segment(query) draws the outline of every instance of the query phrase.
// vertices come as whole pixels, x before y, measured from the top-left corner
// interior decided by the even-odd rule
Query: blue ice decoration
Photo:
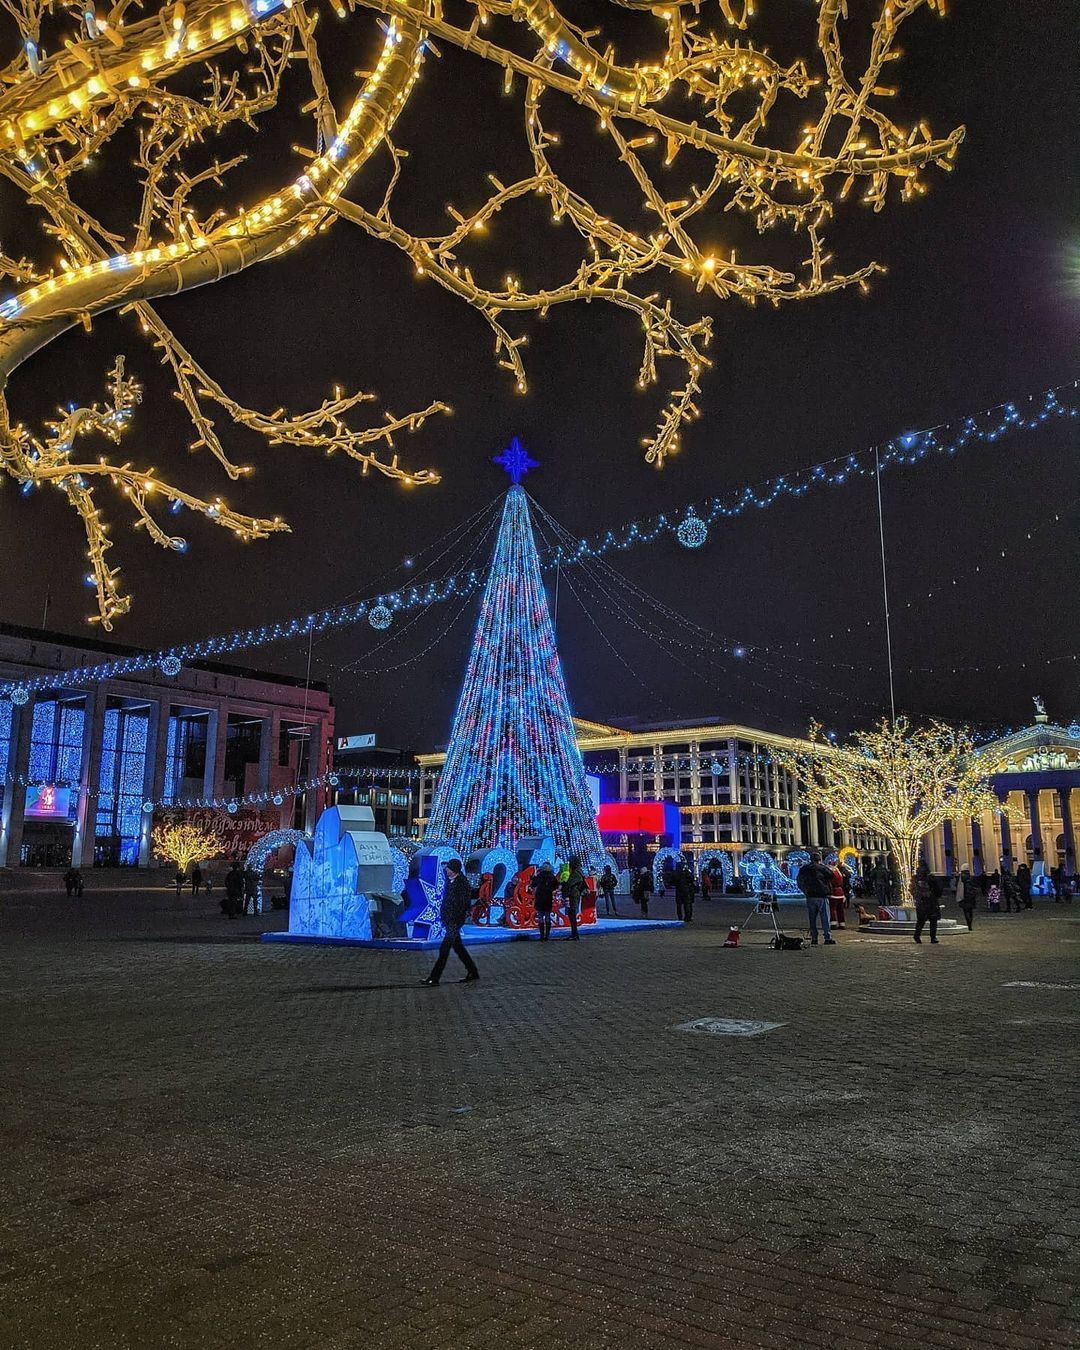
[[[740,867],[753,891],[759,893],[767,891],[778,896],[797,896],[802,895],[795,882],[785,875],[771,854],[761,849],[752,849],[742,856]]]
[[[297,843],[290,903],[290,934],[368,940],[372,937],[369,896],[393,895],[393,861],[386,836],[375,831],[372,809],[366,806],[335,806],[325,811],[319,819],[310,845],[302,841]]]

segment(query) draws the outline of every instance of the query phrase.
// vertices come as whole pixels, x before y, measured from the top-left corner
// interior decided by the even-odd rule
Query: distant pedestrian
[[[453,858],[445,864],[447,880],[440,907],[440,918],[445,930],[436,962],[429,976],[420,983],[433,987],[439,984],[451,951],[455,952],[465,967],[466,973],[461,982],[472,982],[480,979],[478,970],[462,940],[461,931],[471,909],[472,893],[459,860]]]
[[[820,920],[825,945],[836,945],[831,935],[829,901],[833,883],[831,869],[822,863],[820,853],[816,851],[810,853],[810,861],[799,868],[795,883],[806,898],[808,914],[811,945],[818,945],[817,927]]]
[[[702,870],[700,878],[701,895],[702,901],[709,900],[712,887],[712,882],[711,875],[707,867]]]
[[[260,875],[252,866],[248,865],[243,868],[243,901],[242,912],[247,915],[249,902],[252,914],[257,913],[257,908],[260,884]]]
[[[829,907],[832,928],[845,928],[844,916],[845,894],[843,872],[838,863],[827,865],[830,876]]]
[[[890,875],[883,859],[878,857],[870,874],[870,881],[873,891],[875,902],[880,910],[888,905],[890,886]]]
[[[221,903],[222,910],[228,919],[234,919],[244,909],[244,877],[239,861],[234,861],[230,869],[226,874],[224,883],[225,893]]]
[[[559,890],[559,877],[555,875],[551,863],[541,863],[533,874],[529,887],[532,897],[533,906],[536,910],[536,925],[540,932],[540,942],[547,942],[551,936],[551,912],[555,904],[555,892]]]
[[[1060,865],[1055,865],[1050,870],[1049,874],[1054,894],[1055,903],[1061,903],[1066,899],[1065,888],[1065,879],[1064,868]]]
[[[957,882],[956,893],[957,903],[962,912],[969,932],[973,927],[973,916],[979,895],[979,888],[975,879],[971,874],[969,870],[965,868],[961,872]]]
[[[64,876],[64,882],[67,896],[69,898],[81,896],[83,892],[83,881],[81,873],[76,867],[70,867]]]
[[[176,890],[176,894],[179,898],[187,881],[186,873],[178,867],[174,879]]]
[[[925,926],[929,924],[931,944],[938,943],[937,931],[940,913],[941,884],[931,873],[927,863],[924,861],[919,863],[912,886],[916,910],[916,922],[914,941],[921,944],[921,934]]]
[[[604,900],[605,914],[619,917],[615,902],[617,879],[609,864],[605,866],[600,876],[598,886]]]
[[[192,895],[196,896],[200,894],[203,882],[203,873],[198,863],[195,863],[191,871],[191,889]]]
[[[652,883],[648,868],[642,866],[634,877],[631,887],[631,896],[633,901],[640,906],[641,918],[648,918],[648,907],[649,897],[652,892]]]
[[[684,922],[692,922],[694,893],[694,881],[689,866],[684,862],[680,862],[674,871],[672,880],[675,897],[676,918]]]
[[[529,890],[533,897],[540,940],[547,942],[550,938],[554,895],[559,883],[550,862],[543,862],[535,872],[529,883]]]
[[[1021,909],[1021,894],[1019,885],[1015,876],[1007,865],[1003,864],[1001,871],[1001,888],[1007,913],[1019,913]]]
[[[571,930],[571,940],[579,941],[578,920],[582,895],[586,887],[586,881],[579,858],[575,856],[569,859],[567,877],[561,880],[560,887]]]
[[[993,873],[989,874],[986,895],[988,912],[999,912],[1001,907],[1001,895],[1000,874],[996,869]]]
[[[1022,903],[1025,909],[1032,909],[1032,879],[1031,870],[1027,863],[1023,862],[1017,867],[1016,878]]]

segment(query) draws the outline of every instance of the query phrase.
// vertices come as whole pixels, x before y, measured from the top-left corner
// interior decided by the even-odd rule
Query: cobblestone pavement
[[[700,904],[693,928],[480,949],[481,983],[417,988],[431,955],[258,944],[257,929],[281,916],[224,922],[214,904],[137,889],[98,891],[77,902],[0,880],[0,1068],[3,1074],[0,1224],[0,1345],[18,1350],[141,1347],[579,1347],[585,1350],[685,1347],[1031,1349],[1077,1344],[1080,1222],[1076,1075],[1080,998],[1080,905],[976,919],[976,933],[931,945],[841,933],[839,946],[789,953],[720,947],[734,908]],[[709,1015],[782,1024],[750,1038],[673,1029]]]

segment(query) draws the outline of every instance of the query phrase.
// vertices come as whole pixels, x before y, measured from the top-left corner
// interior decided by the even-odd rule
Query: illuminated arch
[[[280,847],[290,845],[294,846],[303,842],[311,842],[312,836],[302,831],[291,829],[281,829],[269,833],[256,841],[245,858],[244,867],[251,867],[258,873],[259,881],[255,904],[255,912],[260,913],[263,909],[262,875],[270,855]]]

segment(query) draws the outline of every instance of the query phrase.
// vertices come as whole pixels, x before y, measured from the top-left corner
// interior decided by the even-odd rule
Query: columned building
[[[311,828],[324,799],[321,787],[298,796],[282,790],[328,772],[335,712],[325,685],[208,662],[197,662],[170,678],[157,669],[96,682],[35,690],[23,706],[0,698],[0,866],[149,866],[154,813],[143,809],[148,802],[163,810],[173,803],[214,814],[214,824],[237,841],[280,827]],[[0,624],[0,680],[31,681],[134,654],[134,649],[107,642]],[[227,814],[226,800],[256,795],[259,802]]]
[[[810,808],[801,799],[798,783],[773,760],[774,749],[807,749],[810,743],[731,723],[690,721],[628,729],[574,718],[578,744],[588,773],[599,779],[602,799],[637,803],[662,802],[676,805],[681,819],[680,848],[689,855],[731,854],[735,872],[742,854],[751,849],[766,849],[782,861],[790,849],[819,847],[825,851],[853,848],[863,858],[873,858],[887,851],[882,841],[863,831],[838,827],[826,812]],[[445,754],[435,752],[416,756],[422,770],[420,829],[424,827]],[[609,845],[626,849],[629,841],[605,840]],[[652,842],[659,848],[667,841],[659,837]]]
[[[965,867],[974,873],[991,872],[1005,863],[1013,870],[1024,861],[1034,870],[1040,862],[1046,872],[1060,865],[1068,877],[1076,874],[1076,835],[1075,790],[1080,787],[1080,722],[1064,726],[1051,723],[1042,711],[1031,726],[981,747],[978,753],[994,791],[1008,815],[985,813],[979,819],[949,821],[928,840],[927,858],[935,872],[951,874]]]

